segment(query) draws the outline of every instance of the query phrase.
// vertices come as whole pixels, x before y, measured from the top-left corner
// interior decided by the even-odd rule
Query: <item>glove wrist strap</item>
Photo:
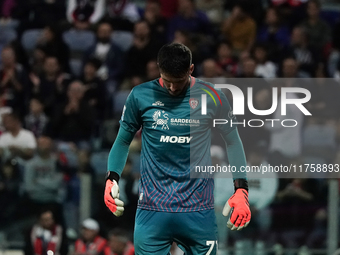
[[[106,180],[111,180],[111,181],[115,180],[118,184],[120,178],[118,174],[117,173],[112,171],[108,171],[106,176]]]
[[[235,179],[234,181],[234,185],[235,191],[235,193],[237,189],[242,188],[240,189],[245,189],[248,193],[248,183],[246,179]]]

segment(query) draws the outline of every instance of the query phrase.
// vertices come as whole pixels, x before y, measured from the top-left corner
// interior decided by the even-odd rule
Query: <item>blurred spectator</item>
[[[92,131],[94,122],[94,118],[93,109],[89,105],[83,98],[85,90],[83,83],[79,81],[73,81],[69,86],[67,93],[68,100],[57,107],[53,120],[52,127],[52,134],[55,139],[66,142],[74,142],[79,147],[83,149],[88,149]]]
[[[2,207],[0,211],[0,225],[3,226],[14,220],[13,217],[17,209],[18,203],[19,195],[21,180],[21,176],[19,168],[17,162],[14,160],[8,160],[1,166],[0,175],[0,203]]]
[[[136,4],[134,3],[130,0],[106,0],[106,6],[108,14],[109,17],[112,25],[116,30],[125,30],[132,31],[133,27],[133,24],[139,20],[140,16]]]
[[[25,128],[31,131],[35,136],[36,137],[40,137],[44,132],[47,126],[49,120],[45,113],[44,112],[44,106],[42,102],[39,98],[33,98],[30,100],[29,107],[29,111],[28,115],[25,116]]]
[[[249,58],[244,59],[241,64],[242,64],[242,68],[241,73],[237,76],[240,78],[259,78],[262,76],[258,76],[255,72],[256,68],[256,62],[253,58],[249,57]]]
[[[37,146],[34,134],[30,131],[22,128],[21,122],[18,116],[13,113],[3,115],[3,123],[5,127],[6,131],[0,137],[0,154],[3,160],[14,158],[18,157],[25,160],[31,159],[34,155],[34,151]]]
[[[246,13],[241,5],[236,5],[233,9],[231,14],[229,18],[224,21],[222,25],[222,32],[225,37],[229,40],[235,53],[238,54],[244,50],[250,50],[255,40],[256,36],[256,24],[254,20]]]
[[[175,31],[174,39],[173,43],[181,43],[185,45],[191,50],[192,54],[192,63],[197,67],[199,67],[205,59],[210,58],[214,56],[214,52],[210,47],[209,43],[206,43],[196,36],[188,31],[182,30],[181,31],[180,29]],[[192,75],[194,76],[198,76],[199,74],[198,70],[199,69],[195,68]]]
[[[62,102],[66,99],[66,92],[68,85],[70,81],[70,75],[62,72],[57,57],[53,56],[47,56],[45,59],[43,69],[43,73],[40,77],[32,73],[30,75],[30,79],[33,85],[31,92],[32,96],[42,98],[45,108],[45,113],[51,118],[54,111],[56,105]]]
[[[294,59],[296,58],[289,57],[285,59],[282,62],[281,70],[279,70],[279,73],[280,77],[285,78],[303,78],[303,77],[299,71],[299,67],[297,61]],[[289,81],[293,81],[292,79]]]
[[[217,225],[218,229],[218,243],[219,249],[223,250],[227,248],[228,240],[228,232],[226,227],[228,219],[227,217],[223,216],[222,211],[227,200],[234,192],[232,185],[225,185],[232,182],[232,174],[227,172],[216,172],[214,175],[214,205]],[[218,165],[222,167],[227,166],[226,159],[227,159],[225,151],[221,146],[212,145],[210,149],[211,156],[212,162],[212,166],[216,166]]]
[[[162,16],[166,18],[166,19],[170,19],[171,18],[175,15],[176,15],[178,7],[178,0],[159,0],[159,1],[161,5],[161,12]]]
[[[307,88],[311,93],[313,95],[307,105],[309,110],[314,117],[335,119],[339,117],[339,111],[337,110],[340,106],[340,101],[336,98],[340,94],[340,90],[339,83],[334,79],[328,79],[325,73],[325,66],[323,63],[319,63],[316,73],[315,77],[319,79],[314,79],[309,83]]]
[[[309,0],[271,0],[271,2],[274,6],[278,6],[283,4],[287,4],[294,7],[294,6],[298,6],[302,4],[303,3],[305,3]]]
[[[161,46],[156,42],[152,40],[150,28],[146,21],[140,21],[135,23],[134,30],[134,35],[133,46],[129,50],[127,54],[126,65],[126,76],[139,76],[146,77],[146,66],[149,61],[157,58],[157,53]]]
[[[14,0],[2,0],[0,6],[0,13],[1,23],[5,23],[11,21],[9,20],[13,17],[13,13],[15,10],[16,5],[16,1]]]
[[[100,120],[104,118],[105,114],[106,90],[105,86],[102,80],[97,76],[97,72],[101,65],[101,61],[97,59],[92,58],[87,61],[84,67],[83,77],[80,79],[83,83],[85,88],[84,99],[96,112],[96,118]]]
[[[284,20],[284,22],[288,24],[290,28],[291,28],[299,24],[306,16],[306,7],[308,0],[270,0],[273,6],[278,9],[278,10],[280,14]]]
[[[327,66],[328,73],[330,77],[335,77],[335,73],[337,72],[338,66],[340,62],[340,22],[337,22],[334,26],[332,30],[332,50],[328,58],[328,68]],[[338,77],[338,72],[337,75]]]
[[[103,17],[105,9],[105,0],[69,0],[67,4],[67,18],[70,23],[73,23],[82,18],[85,20],[88,20],[91,24],[95,24],[96,23]]]
[[[270,138],[269,151],[270,155],[268,158],[269,163],[272,165],[288,165],[294,160],[299,157],[301,153],[302,143],[302,125],[304,118],[303,113],[294,105],[290,104],[286,105],[286,115],[281,115],[281,88],[293,86],[297,79],[280,79],[279,83],[274,87],[278,87],[278,105],[275,111],[272,115],[272,119],[277,119],[276,123],[266,123],[265,126],[270,133]],[[289,127],[289,128],[282,126],[281,121],[285,119],[292,119],[299,123],[298,125]],[[287,93],[286,96],[289,99],[298,99],[298,95],[295,93]],[[287,59],[288,64],[289,59]]]
[[[212,23],[218,25],[222,22],[224,14],[223,3],[223,1],[219,0],[195,0],[198,11],[199,10],[206,13],[207,16]]]
[[[0,107],[0,136],[5,130],[5,128],[3,122],[3,115],[8,114],[13,112],[13,109],[10,107]]]
[[[70,51],[67,45],[63,41],[61,33],[60,28],[55,25],[49,25],[44,27],[43,31],[40,38],[38,39],[37,46],[35,47],[39,47],[47,54],[45,55],[53,56],[57,57],[60,65],[60,69],[64,72],[69,72],[70,70],[69,63],[70,55]]]
[[[60,214],[62,211],[61,205],[62,199],[62,174],[58,172],[56,159],[52,153],[53,147],[53,142],[51,138],[42,136],[37,141],[38,145],[37,152],[33,159],[27,162],[25,166],[24,185],[26,194],[29,200],[28,202],[27,208],[29,208],[26,213],[30,211],[36,213],[41,210],[42,207],[54,208],[56,213]]]
[[[210,82],[214,84],[224,83],[226,82],[226,78],[224,77],[222,77],[222,69],[218,66],[217,62],[213,59],[207,59],[203,61],[202,66],[202,76],[197,77],[208,82]]]
[[[230,43],[226,41],[223,41],[218,44],[217,49],[217,64],[222,70],[224,76],[229,77],[235,77],[237,73],[237,60],[232,54],[232,47]]]
[[[276,76],[276,67],[274,63],[268,60],[268,54],[267,49],[264,45],[258,44],[254,46],[253,51],[253,56],[257,64],[256,66],[255,73],[258,76],[265,78],[275,78]]]
[[[327,23],[324,21],[320,19],[320,11],[321,5],[319,1],[320,0],[309,0],[307,6],[307,10],[308,18],[302,24],[302,25],[306,30],[309,40],[310,45],[319,51],[322,51],[326,45],[326,44],[331,42],[331,30]]]
[[[135,176],[135,173],[133,173],[133,163],[129,157],[126,163],[121,178],[119,182],[120,194],[120,198],[124,203],[124,213],[121,219],[123,220],[116,224],[125,229],[133,230],[134,224],[130,219],[136,218],[135,217],[138,199],[138,192],[136,188],[138,185],[138,176]]]
[[[97,255],[101,253],[104,249],[107,243],[107,240],[99,236],[100,227],[97,221],[93,219],[89,218],[82,222],[81,237],[75,241],[75,249],[73,253],[73,255],[81,255],[88,254]]]
[[[281,240],[286,247],[292,248],[296,248],[306,243],[307,234],[313,229],[314,217],[317,207],[314,203],[318,197],[319,187],[318,183],[316,179],[310,179],[301,178],[297,179],[281,179],[280,182],[279,190],[276,196],[276,202],[274,206],[274,229],[281,232]]]
[[[273,201],[276,195],[278,189],[279,183],[279,179],[277,173],[273,172],[265,173],[265,177],[262,172],[263,168],[264,167],[269,165],[265,158],[266,152],[266,146],[254,145],[252,149],[247,153],[248,165],[250,167],[255,166],[259,167],[259,172],[250,172],[247,176],[249,188],[249,202],[251,209],[253,220],[253,224],[248,231],[251,232],[256,239],[262,238],[264,241],[268,236],[272,222],[272,213],[269,206]]]
[[[294,57],[298,63],[300,72],[302,72],[306,73],[305,75],[312,77],[314,74],[317,63],[317,57],[314,51],[311,47],[309,47],[307,35],[303,27],[295,27],[292,32],[291,41],[291,46],[288,50],[287,54],[286,55]]]
[[[37,76],[39,76],[43,75],[44,69],[44,65],[46,57],[46,53],[44,50],[44,48],[39,46],[34,49],[32,56],[29,61],[30,62],[31,72]]]
[[[151,32],[151,36],[152,38],[156,38],[161,42],[159,43],[164,44],[166,41],[166,33],[167,23],[165,18],[161,16],[161,3],[157,0],[148,0],[146,3],[144,14],[143,18],[147,21],[150,27]]]
[[[134,247],[132,242],[129,239],[127,233],[123,230],[119,229],[115,229],[115,230],[109,232],[108,237],[108,244],[101,255],[112,255],[110,254],[119,255],[134,255],[135,253]]]
[[[219,69],[215,60],[213,59],[207,59],[203,62],[202,67],[202,77],[207,78],[214,78],[218,77],[221,73],[221,69]]]
[[[98,75],[104,80],[108,79],[114,81],[115,83],[119,82],[122,77],[122,73],[124,69],[124,56],[122,50],[115,44],[111,40],[111,36],[113,32],[110,24],[106,22],[103,22],[98,25],[96,36],[96,40],[95,44],[91,46],[85,55],[85,64],[88,59],[93,58],[98,58],[101,62],[101,66],[98,71]]]
[[[157,62],[157,60],[151,60],[147,63],[146,70],[147,74],[146,76],[147,80],[152,80],[156,79],[160,77],[160,74]]]
[[[126,78],[122,83],[120,87],[120,91],[129,91],[136,86],[137,86],[144,82],[144,77],[138,76],[133,76],[130,78]],[[119,112],[119,116],[117,116],[118,119],[121,113],[122,112]],[[147,75],[149,75],[148,73]]]
[[[1,52],[2,66],[0,69],[0,106],[8,106],[12,107],[14,111],[18,112],[22,117],[25,113],[25,104],[27,96],[27,90],[28,80],[27,75],[25,71],[21,65],[17,63],[15,53],[12,47],[4,47]]]
[[[180,0],[179,3],[177,15],[170,19],[168,25],[168,30],[167,41],[171,43],[174,39],[175,31],[181,29],[189,32],[195,34],[207,36],[207,35],[211,35],[212,31],[211,30],[211,25],[205,13],[197,10],[195,5],[194,0]]]
[[[86,150],[80,150],[75,152],[77,159],[77,166],[74,168],[68,167],[65,180],[67,180],[66,184],[67,192],[66,197],[64,203],[64,213],[66,221],[66,225],[68,226],[68,232],[70,230],[75,232],[79,227],[79,219],[80,213],[79,209],[81,192],[81,179],[82,175],[90,175],[91,179],[91,188],[91,194],[94,194],[95,192],[94,186],[95,180],[94,170],[90,162],[90,153]],[[93,197],[90,198],[92,201]]]
[[[54,24],[58,25],[65,20],[66,8],[66,1],[64,0],[16,0],[17,5],[16,8],[16,16],[20,21],[20,32],[29,29],[42,28],[48,25]]]
[[[39,218],[38,223],[34,225],[30,231],[25,237],[25,246],[24,251],[25,255],[43,255],[50,251],[54,254],[67,255],[68,253],[68,246],[66,236],[63,227],[55,222],[55,220],[52,210],[46,209],[39,214]]]
[[[266,12],[264,23],[260,28],[257,34],[257,42],[265,43],[269,52],[269,56],[278,61],[278,55],[283,54],[279,51],[281,51],[290,44],[290,32],[288,27],[282,24],[282,20],[276,8],[268,8]]]

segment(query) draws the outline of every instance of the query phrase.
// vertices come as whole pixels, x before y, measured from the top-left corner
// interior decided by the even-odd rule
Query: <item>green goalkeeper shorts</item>
[[[184,251],[186,255],[215,255],[217,251],[217,228],[214,210],[209,210],[192,212],[178,213],[152,211],[141,209],[137,209],[134,235],[135,255],[168,255],[173,242],[176,242],[180,248]]]

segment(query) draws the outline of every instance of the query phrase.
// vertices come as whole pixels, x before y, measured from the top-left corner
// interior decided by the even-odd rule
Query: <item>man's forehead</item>
[[[181,82],[187,79],[188,77],[188,75],[187,74],[181,77],[173,77],[173,76],[162,73],[161,72],[161,76],[163,80],[168,82],[172,82],[176,83],[177,82]]]

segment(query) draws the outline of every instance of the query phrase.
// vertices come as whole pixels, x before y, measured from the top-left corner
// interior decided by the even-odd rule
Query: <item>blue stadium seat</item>
[[[302,146],[303,155],[305,163],[310,163],[319,164],[330,163],[335,155],[336,147],[336,131],[333,127],[325,125],[308,125],[304,128],[302,137],[303,141]]]
[[[340,11],[338,10],[335,9],[331,10],[321,10],[320,15],[321,19],[328,23],[331,28],[333,28],[335,24],[339,21],[340,21]]]
[[[118,91],[114,93],[113,103],[114,115],[114,116],[119,117],[120,117],[121,114],[127,98],[130,92],[131,91],[122,90],[124,91]]]
[[[133,43],[133,35],[131,32],[123,31],[114,31],[111,35],[111,41],[117,45],[124,51],[128,51],[132,45]]]
[[[92,153],[90,161],[92,167],[94,168],[96,179],[101,185],[103,182],[103,180],[107,170],[107,164],[109,152],[108,150],[106,151],[101,151]]]
[[[77,51],[84,52],[95,43],[95,35],[94,33],[90,31],[86,31],[74,30],[73,29],[67,31],[63,33],[63,38],[64,42],[68,45],[71,51]]]
[[[71,58],[69,62],[70,67],[71,71],[71,72],[74,76],[78,77],[80,76],[82,72],[82,68],[83,64],[81,59],[73,58]]]
[[[34,49],[39,38],[40,37],[43,30],[41,29],[31,29],[25,31],[22,36],[21,41],[23,48],[27,51],[31,51]]]
[[[5,46],[17,38],[17,34],[16,31],[10,28],[3,28],[5,29],[0,29],[0,45],[1,45]]]

